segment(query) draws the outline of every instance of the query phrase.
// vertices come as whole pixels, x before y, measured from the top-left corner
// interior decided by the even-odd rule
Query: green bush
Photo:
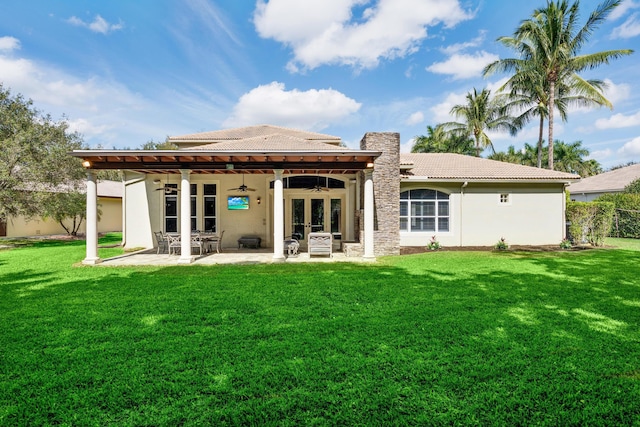
[[[567,220],[570,222],[569,229],[570,238],[574,244],[587,242],[594,246],[602,246],[604,242],[604,238],[608,235],[612,226],[615,207],[613,203],[601,201],[594,201],[590,202],[571,202],[567,204]]]
[[[615,210],[613,226],[610,234],[615,237],[634,238],[640,238],[640,194],[634,193],[620,193],[618,194],[607,194],[599,197],[596,201],[603,202],[609,202],[615,204]]]

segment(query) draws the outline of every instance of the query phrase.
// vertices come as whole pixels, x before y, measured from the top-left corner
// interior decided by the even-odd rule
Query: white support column
[[[86,213],[86,257],[83,261],[83,264],[94,265],[101,262],[97,252],[98,242],[97,221],[97,189],[96,176],[93,170],[87,170]]]
[[[373,175],[373,170],[365,170],[364,197],[364,251],[363,258],[371,259],[375,259],[374,250],[374,198]]]
[[[181,172],[180,197],[180,216],[181,254],[178,263],[181,264],[189,264],[193,261],[193,257],[191,255],[191,206],[190,183],[190,170],[183,169]]]
[[[284,208],[283,177],[283,170],[279,169],[274,171],[275,176],[274,183],[274,204],[273,211],[274,249],[273,260],[284,260]]]

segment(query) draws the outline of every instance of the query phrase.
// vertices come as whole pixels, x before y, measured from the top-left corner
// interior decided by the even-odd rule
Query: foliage
[[[640,389],[637,279],[640,275],[640,253],[629,250],[606,250],[552,253],[441,252],[385,258],[374,264],[293,264],[119,268],[71,267],[84,256],[84,242],[39,242],[29,248],[0,251],[0,367],[0,425],[160,425],[319,425],[511,425],[631,425],[637,417]]]
[[[480,152],[485,148],[490,147],[493,153],[494,150],[492,142],[486,132],[490,130],[507,130],[513,134],[518,130],[514,127],[512,118],[507,114],[504,108],[504,102],[505,98],[500,96],[492,98],[490,90],[484,88],[479,94],[474,87],[473,92],[469,92],[466,96],[466,104],[456,105],[452,108],[450,113],[460,120],[459,122],[447,122],[440,125],[444,130],[452,135],[465,138],[474,138],[475,144],[476,156],[480,157]]]
[[[506,250],[510,247],[503,236],[494,246],[495,249],[500,250]]]
[[[616,194],[605,194],[596,199],[601,202],[609,202],[615,205],[614,223],[611,232],[611,234],[617,237],[632,238],[640,238],[640,194],[634,193],[620,193]]]
[[[51,218],[60,224],[69,235],[76,236],[80,227],[86,216],[86,194],[75,192],[50,192],[43,195],[43,205],[42,216],[45,218]],[[100,219],[101,211],[102,210],[98,209],[98,220]]]
[[[567,220],[570,224],[569,229],[570,238],[574,244],[579,244],[583,242],[587,242],[594,246],[602,246],[605,238],[610,232],[612,226],[615,204],[601,201],[593,201],[591,202],[571,202],[567,204],[566,212]]]
[[[34,108],[31,100],[26,100],[20,95],[14,96],[0,84],[0,160],[0,220],[12,216],[23,215],[28,218],[39,215],[47,202],[46,193],[56,189],[63,184],[71,191],[75,191],[86,174],[79,160],[68,155],[69,151],[82,148],[81,137],[76,133],[69,133],[67,121],[54,122],[49,115],[43,115]]]
[[[568,239],[563,239],[559,245],[561,249],[570,249],[572,248],[572,244],[570,240]]]
[[[498,60],[485,68],[484,75],[505,71],[515,73],[507,85],[514,97],[521,96],[530,99],[532,114],[540,117],[540,130],[542,131],[544,117],[548,118],[548,146],[549,168],[554,170],[554,114],[549,113],[558,109],[562,115],[566,113],[563,96],[575,97],[574,101],[581,105],[605,105],[611,107],[610,103],[602,94],[604,83],[599,80],[585,80],[577,74],[588,69],[592,69],[622,56],[631,54],[633,50],[614,50],[585,54],[581,53],[582,47],[586,45],[591,35],[613,10],[620,4],[621,0],[607,0],[593,11],[583,26],[579,28],[579,1],[569,5],[567,0],[547,1],[546,6],[535,10],[529,19],[523,20],[515,31],[513,37],[500,37],[498,41],[518,53],[519,57]]]
[[[602,172],[602,167],[595,159],[586,159],[589,155],[589,151],[582,146],[582,141],[576,141],[572,143],[566,143],[562,141],[556,140],[554,145],[556,156],[555,170],[577,174],[583,177],[595,175]],[[490,159],[530,166],[537,166],[537,148],[525,142],[523,150],[516,150],[513,145],[508,147],[507,152],[497,152],[487,157]],[[543,149],[542,162],[542,166],[547,168],[548,162],[548,154]]]
[[[141,145],[139,149],[144,150],[177,150],[178,146],[171,142],[168,138],[163,142],[156,142],[152,140],[147,141],[145,144]]]
[[[427,125],[427,135],[415,136],[415,142],[411,150],[412,153],[453,153],[467,155],[475,155],[474,143],[473,139],[463,135],[456,135],[446,132],[440,124],[434,127]]]
[[[623,192],[625,193],[640,194],[640,178],[633,181],[626,186],[625,187]]]
[[[441,244],[437,241],[435,234],[434,236],[432,236],[427,246],[428,249],[433,251],[437,250],[441,248]]]

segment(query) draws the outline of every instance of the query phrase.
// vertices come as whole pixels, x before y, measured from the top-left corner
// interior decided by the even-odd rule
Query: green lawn
[[[310,264],[128,268],[71,266],[84,258],[84,242],[44,242],[0,252],[0,426],[15,425],[266,425],[289,426],[312,425],[498,425],[599,426],[640,425],[640,251],[628,249],[606,249],[560,252],[439,252],[381,259],[377,264]],[[118,248],[99,250],[102,257],[119,252]]]

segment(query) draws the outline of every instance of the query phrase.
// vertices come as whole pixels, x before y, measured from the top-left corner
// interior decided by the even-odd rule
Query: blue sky
[[[150,140],[162,141],[168,136],[264,123],[315,131],[340,136],[349,147],[356,148],[365,131],[400,131],[403,151],[409,152],[413,137],[426,133],[426,126],[450,120],[448,113],[453,105],[463,103],[465,94],[474,88],[498,89],[505,76],[481,77],[482,67],[497,58],[514,56],[495,41],[498,36],[511,35],[518,24],[545,1],[481,0],[216,0],[143,0],[131,1],[28,0],[3,2],[0,18],[0,82],[11,91],[32,99],[38,109],[58,119],[65,116],[90,147],[135,148]],[[572,110],[567,123],[556,122],[555,137],[566,142],[581,141],[605,168],[640,159],[640,52],[586,73],[584,77],[605,79],[609,85],[606,93],[615,109]],[[612,49],[636,48],[640,40],[640,0],[625,0],[584,46],[583,53]],[[492,139],[497,150],[536,142],[537,128],[533,123],[515,138],[492,133]],[[583,21],[600,1],[584,0],[580,3]]]

